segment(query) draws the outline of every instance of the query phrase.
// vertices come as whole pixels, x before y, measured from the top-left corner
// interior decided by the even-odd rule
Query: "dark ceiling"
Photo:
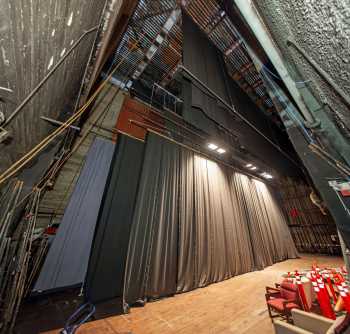
[[[137,81],[153,92],[154,87],[164,86],[171,94],[178,95],[181,86],[177,78],[178,69],[182,62],[182,51],[181,10],[185,11],[223,55],[228,72],[233,79],[247,94],[260,110],[280,125],[276,111],[261,78],[242,39],[250,41],[255,48],[255,52],[263,62],[267,63],[267,58],[252,34],[227,0],[200,0],[192,1],[160,0],[122,1],[108,0],[104,1],[82,0],[69,1],[47,0],[24,3],[19,0],[5,0],[0,3],[0,70],[3,74],[0,78],[0,110],[7,120],[2,125],[10,134],[9,139],[0,144],[0,172],[4,170],[27,152],[55,127],[40,117],[44,116],[58,120],[63,120],[73,113],[78,102],[82,86],[82,80],[91,55],[90,70],[97,63],[92,77],[96,79],[101,68],[106,73],[116,64],[122,63],[113,77],[118,82],[129,81],[129,86]],[[62,60],[64,61],[27,104],[14,117],[12,114],[44,77]],[[106,30],[108,38],[101,41],[98,29],[86,34],[87,30],[96,28],[99,26]],[[131,52],[131,47],[136,43],[138,47]],[[95,58],[96,49],[101,51]],[[162,40],[156,39],[159,35],[163,36]],[[74,51],[68,51],[77,44]],[[146,57],[152,50],[152,57]],[[108,16],[110,20],[101,21]],[[99,37],[94,47],[97,35]],[[143,64],[142,71],[139,64]]]
[[[176,24],[172,25],[169,31],[164,28],[175,10],[180,10],[179,2],[172,0],[153,1],[145,0],[139,2],[130,20],[125,33],[108,66],[123,61],[122,65],[115,75],[116,79],[123,82],[137,70],[137,66],[151,49],[159,34],[166,37],[159,45],[151,60],[148,61],[142,73],[137,79],[152,91],[155,83],[165,87],[175,95],[179,94],[179,84],[176,79],[176,73],[182,62],[182,46],[181,15],[177,16]],[[181,1],[181,9],[186,11],[192,19],[197,24],[210,40],[223,54],[228,71],[232,78],[237,82],[260,109],[270,116],[274,114],[274,106],[254,65],[248,54],[240,35],[232,21],[232,12],[227,8],[225,12],[225,7],[220,1],[212,0],[199,0],[197,1]],[[139,40],[139,48],[131,52],[129,47]]]

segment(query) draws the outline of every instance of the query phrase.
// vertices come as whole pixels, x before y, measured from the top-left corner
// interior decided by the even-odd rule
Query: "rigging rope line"
[[[115,72],[116,72],[123,63],[125,59],[122,59],[115,67],[108,76],[104,79],[100,85],[88,100],[81,108],[59,127],[49,135],[45,138],[32,149],[0,175],[0,185],[3,183],[20,170],[39,153],[72,124],[81,117],[95,99],[110,80]],[[139,43],[139,40],[136,40],[132,45],[129,51],[130,54],[135,48],[136,49]]]

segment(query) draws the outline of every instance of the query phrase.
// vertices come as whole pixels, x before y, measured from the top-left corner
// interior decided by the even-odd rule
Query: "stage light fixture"
[[[209,143],[208,146],[209,149],[211,150],[215,150],[219,147],[218,146],[212,143]]]
[[[217,151],[219,154],[222,154],[226,152],[226,150],[222,148],[218,148]]]
[[[156,40],[158,44],[162,44],[163,40],[164,42],[164,37],[162,35],[158,34],[156,38]]]
[[[250,163],[249,163],[245,166],[248,168],[252,167],[253,165]]]
[[[256,166],[252,166],[250,169],[251,170],[256,170],[258,168]]]
[[[260,175],[267,179],[271,179],[274,177],[272,175],[265,172]]]

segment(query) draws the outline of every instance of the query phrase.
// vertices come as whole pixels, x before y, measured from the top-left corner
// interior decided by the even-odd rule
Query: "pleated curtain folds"
[[[34,287],[34,291],[46,291],[65,288],[82,284],[84,282],[88,264],[91,245],[93,240],[94,232],[102,199],[115,146],[112,142],[97,138],[92,144],[87,154],[86,160],[66,208],[56,236],[50,248],[36,283]]]
[[[154,134],[149,134],[146,146],[145,158],[137,196],[128,254],[124,295],[126,302],[133,303],[138,300],[157,298],[187,291],[257,269],[261,269],[274,263],[289,258],[295,258],[297,253],[288,228],[284,214],[272,191],[265,183],[236,172],[232,169],[205,158]]]
[[[178,217],[179,213],[178,206],[180,148],[154,135],[150,135],[147,142],[145,155],[132,226],[127,262],[127,268],[125,282],[125,295],[127,301],[134,302],[147,296],[155,298],[174,294],[176,290],[178,235]]]

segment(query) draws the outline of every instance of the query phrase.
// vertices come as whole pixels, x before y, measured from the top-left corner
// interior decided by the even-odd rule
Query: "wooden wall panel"
[[[127,134],[138,139],[144,140],[147,132],[147,128],[149,128],[159,132],[165,132],[164,120],[149,107],[136,100],[128,96],[124,100],[124,102],[116,124],[115,129],[119,132]]]

